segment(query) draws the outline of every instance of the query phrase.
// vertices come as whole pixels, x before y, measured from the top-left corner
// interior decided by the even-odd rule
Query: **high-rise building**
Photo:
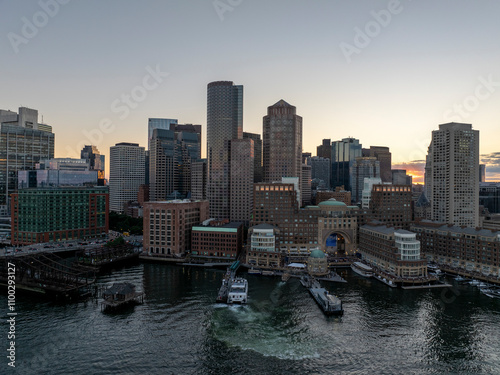
[[[21,189],[16,193],[12,194],[12,233],[11,237],[13,245],[25,245],[34,243],[49,242],[90,237],[99,237],[107,234],[109,227],[108,212],[109,196],[107,187],[46,187],[42,188],[33,188]]]
[[[352,191],[350,173],[350,169],[356,158],[362,156],[362,145],[360,144],[358,139],[352,138],[345,138],[340,141],[332,142],[331,153],[332,172],[331,173],[331,187],[334,188],[340,186],[344,186],[348,191]]]
[[[479,204],[483,206],[487,209],[489,213],[493,214],[494,213],[500,213],[500,182],[480,182]]]
[[[109,183],[110,205],[110,210],[117,212],[123,212],[124,203],[131,201],[136,201],[140,185],[144,184],[145,178],[145,148],[135,143],[130,143],[122,142],[110,147],[110,178]]]
[[[393,169],[392,172],[392,184],[397,185],[412,185],[412,177],[411,175],[407,175],[406,170],[398,169]]]
[[[175,125],[176,125],[178,121],[177,119],[155,118],[149,118],[148,121],[148,143],[152,138],[154,129],[173,130],[175,131]]]
[[[380,163],[380,177],[383,183],[391,183],[392,181],[391,165],[392,161],[392,157],[388,147],[378,146],[370,146],[370,149],[362,149],[362,157],[375,157]]]
[[[326,190],[330,188],[331,165],[330,158],[326,158],[317,156],[310,158],[311,172],[311,179],[318,179],[324,181]]]
[[[410,185],[375,184],[372,188],[371,197],[369,205],[369,218],[395,228],[409,229],[412,219],[412,211],[411,207],[412,197],[412,189]]]
[[[302,164],[301,183],[301,197],[302,203],[301,201],[302,206],[310,205],[311,203],[312,194],[311,189],[311,169],[312,171],[311,165],[307,164]]]
[[[262,142],[261,135],[253,133],[243,132],[243,138],[246,139],[248,138],[254,140],[254,183],[262,182],[263,180],[262,154]]]
[[[85,159],[89,164],[89,170],[98,172],[99,185],[104,186],[105,176],[105,155],[101,155],[99,151],[96,146],[92,145],[85,145],[81,152],[81,159]]]
[[[241,139],[243,127],[243,85],[235,85],[229,81],[218,81],[209,83],[207,89],[207,147],[208,169],[208,178],[207,197],[210,203],[210,216],[218,219],[229,218],[230,214],[230,178],[229,141],[233,139]]]
[[[54,144],[55,136],[50,126],[38,123],[38,111],[29,108],[21,107],[18,113],[10,111],[0,110],[0,212],[0,216],[8,215],[10,202],[10,194],[17,190],[18,179],[17,172],[21,170],[34,170],[37,163],[41,160],[54,158]]]
[[[302,170],[302,118],[296,114],[296,108],[283,100],[281,100],[272,106],[268,107],[268,114],[263,119],[263,159],[264,181],[268,182],[281,181],[282,177],[298,177],[300,181]]]
[[[332,148],[331,139],[323,139],[322,142],[323,143],[319,146],[317,146],[317,156],[319,157],[326,158],[330,159],[331,157]]]
[[[381,181],[380,177],[373,177],[371,178],[364,178],[364,184],[362,192],[362,202],[361,208],[366,209],[370,208],[370,203],[372,194],[372,190],[373,186],[377,184],[381,184],[382,181]]]
[[[364,186],[364,178],[373,178],[380,177],[380,162],[374,157],[358,157],[352,165],[351,169],[352,197],[352,201],[356,203],[360,203],[362,199],[362,193]]]
[[[252,216],[253,206],[254,154],[254,143],[252,139],[235,139],[230,142],[230,220],[242,222],[248,225]]]
[[[433,131],[426,167],[426,195],[431,204],[431,216],[432,220],[460,226],[478,227],[479,223],[479,131],[472,129],[472,124],[455,123],[439,124],[439,130]]]
[[[479,182],[486,182],[486,165],[484,164],[480,164],[479,167]]]
[[[194,200],[206,200],[207,182],[207,177],[208,173],[207,168],[207,159],[200,159],[191,163],[191,198]]]

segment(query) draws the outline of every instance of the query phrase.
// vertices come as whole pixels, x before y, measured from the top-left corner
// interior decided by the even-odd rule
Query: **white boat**
[[[455,280],[458,281],[462,281],[466,280],[466,279],[459,275],[455,277]]]
[[[480,282],[480,281],[474,279],[470,281],[469,284],[473,286],[479,286]]]
[[[495,286],[491,286],[487,288],[481,288],[480,291],[487,296],[491,298],[500,298],[500,287]]]
[[[438,266],[434,264],[428,264],[427,267],[429,272],[430,272],[437,275],[441,274],[442,272]]]
[[[247,303],[248,293],[248,281],[243,278],[235,278],[231,280],[231,281],[227,298],[227,303],[230,304],[236,303],[245,304]]]
[[[351,269],[358,274],[364,277],[365,277],[369,278],[374,276],[374,273],[372,268],[360,262],[355,262],[351,264]]]

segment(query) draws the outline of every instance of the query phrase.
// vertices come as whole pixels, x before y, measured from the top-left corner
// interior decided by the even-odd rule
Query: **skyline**
[[[388,146],[393,156],[393,168],[404,167],[415,176],[414,167],[423,165],[433,131],[441,124],[451,121],[469,123],[480,132],[481,159],[487,162],[487,181],[500,181],[500,151],[495,141],[499,134],[497,102],[500,94],[499,50],[488,41],[500,31],[495,19],[500,4],[492,2],[479,5],[471,1],[445,1],[438,4],[404,1],[365,1],[354,4],[335,2],[325,4],[296,1],[205,1],[160,3],[153,0],[139,3],[111,1],[104,2],[45,1],[18,2],[0,1],[1,14],[9,14],[0,25],[0,46],[4,52],[0,108],[16,111],[21,106],[37,109],[44,122],[52,126],[56,135],[55,157],[78,157],[83,144],[94,144],[105,156],[109,176],[109,147],[121,142],[135,142],[147,147],[147,118],[176,118],[181,123],[201,124],[206,139],[207,83],[226,79],[244,87],[243,131],[261,134],[266,108],[282,99],[294,106],[304,122],[303,151],[314,154],[323,137],[338,140],[351,136],[359,139],[363,146]],[[122,95],[134,96],[139,100],[126,101]],[[36,24],[29,35],[28,23]],[[206,143],[202,147],[202,156],[206,155]]]

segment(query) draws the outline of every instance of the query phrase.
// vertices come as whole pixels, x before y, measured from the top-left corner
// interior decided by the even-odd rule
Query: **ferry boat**
[[[318,281],[313,278],[305,277],[301,277],[301,284],[308,288],[309,292],[314,299],[320,307],[325,315],[342,315],[344,311],[343,312],[342,302],[339,298],[335,296],[330,294],[326,289],[322,288]]]
[[[230,304],[236,303],[243,304],[247,304],[248,294],[248,281],[243,278],[235,278],[231,280],[227,297],[227,303]]]
[[[351,269],[358,274],[364,277],[370,278],[374,276],[374,273],[372,268],[365,264],[360,262],[355,262],[351,264]]]

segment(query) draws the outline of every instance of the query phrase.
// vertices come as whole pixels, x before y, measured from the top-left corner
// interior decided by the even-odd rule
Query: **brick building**
[[[231,222],[224,225],[216,226],[210,224],[204,225],[193,226],[192,231],[192,238],[191,257],[218,258],[235,260],[241,252],[243,245],[243,223],[239,222]]]
[[[412,189],[410,185],[399,185],[377,184],[373,186],[369,206],[370,219],[378,221],[395,228],[409,229],[412,221]]]

